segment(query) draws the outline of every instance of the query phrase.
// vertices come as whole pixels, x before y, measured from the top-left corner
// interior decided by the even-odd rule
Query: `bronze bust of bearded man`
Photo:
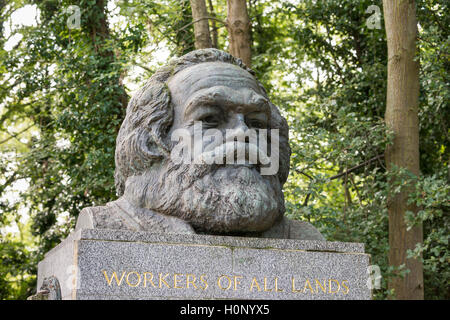
[[[264,88],[254,77],[254,72],[228,53],[213,48],[194,51],[171,61],[156,72],[140,90],[132,97],[117,138],[115,157],[116,168],[115,175],[116,188],[119,199],[103,206],[86,208],[81,211],[75,229],[88,228],[117,229],[161,233],[188,233],[310,240],[326,240],[310,223],[291,220],[284,216],[285,209],[282,188],[288,177],[291,151],[288,142],[288,126],[277,107],[271,103]],[[194,136],[194,144],[199,143],[205,148],[209,140],[195,141],[194,127],[196,123],[202,123],[202,130],[213,129],[224,134],[234,130],[277,130],[279,150],[277,154],[277,173],[261,175],[262,163],[181,163],[173,161],[173,153],[177,142],[170,139],[175,131],[181,129]],[[270,147],[272,140],[269,133],[267,143]]]

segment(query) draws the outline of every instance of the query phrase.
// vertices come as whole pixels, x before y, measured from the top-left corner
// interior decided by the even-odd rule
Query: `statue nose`
[[[230,125],[230,129],[247,131],[249,129],[245,121],[245,118],[243,114],[241,113],[237,113],[232,117]]]
[[[235,139],[237,139],[242,141],[246,143],[249,143],[249,139],[248,132],[249,129],[245,121],[245,116],[241,113],[236,113],[230,120],[229,127],[226,133],[225,141],[235,141]]]

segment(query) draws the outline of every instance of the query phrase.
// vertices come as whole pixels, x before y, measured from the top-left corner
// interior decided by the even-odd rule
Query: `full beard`
[[[277,176],[262,176],[256,166],[245,165],[189,164],[176,164],[168,160],[164,165],[143,175],[136,182],[141,186],[146,185],[139,201],[141,206],[159,213],[180,218],[186,221],[199,233],[220,234],[241,234],[262,232],[272,227],[284,212],[284,199],[280,182]]]

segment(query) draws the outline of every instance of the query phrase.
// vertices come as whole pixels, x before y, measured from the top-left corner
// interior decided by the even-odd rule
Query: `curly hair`
[[[167,142],[168,134],[173,122],[173,107],[167,83],[171,77],[188,67],[207,62],[220,62],[229,63],[240,67],[254,76],[255,72],[249,68],[239,59],[234,57],[228,53],[211,48],[193,51],[181,57],[173,59],[165,66],[155,72],[142,88],[137,91],[128,104],[125,118],[120,128],[116,142],[115,161],[115,182],[117,195],[121,196],[124,192],[126,179],[131,176],[139,175],[154,166],[169,158],[172,146]],[[281,116],[276,106],[270,103],[272,110],[270,128],[279,129],[280,137],[280,168],[278,174],[281,184],[285,182],[289,172],[290,148],[288,142],[288,128],[286,120]],[[261,83],[255,79],[266,98],[267,94]]]

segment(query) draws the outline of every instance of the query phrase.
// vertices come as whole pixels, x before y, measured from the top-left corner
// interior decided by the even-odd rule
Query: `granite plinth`
[[[371,291],[367,285],[370,256],[364,253],[364,245],[359,243],[232,237],[184,234],[167,234],[99,229],[82,229],[73,233],[59,245],[50,251],[38,267],[38,289],[46,277],[55,276],[60,282],[62,299],[291,299],[307,300],[312,299],[371,299]]]

